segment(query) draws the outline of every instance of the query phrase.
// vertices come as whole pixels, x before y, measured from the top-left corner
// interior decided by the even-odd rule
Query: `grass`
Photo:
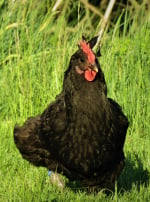
[[[13,4],[10,8],[2,10],[2,14],[0,34],[0,121],[0,180],[1,184],[0,191],[0,201],[6,202],[11,201],[19,202],[32,201],[63,201],[67,202],[76,201],[97,201],[117,201],[121,202],[140,201],[148,202],[150,198],[150,126],[149,122],[150,116],[150,26],[147,22],[140,24],[136,31],[124,30],[123,34],[119,34],[117,24],[114,32],[112,31],[105,37],[102,49],[102,56],[100,59],[101,66],[105,74],[108,88],[108,96],[119,102],[129,119],[130,125],[127,135],[124,149],[126,158],[126,165],[116,185],[114,192],[107,196],[102,191],[96,195],[92,194],[88,195],[82,191],[76,192],[67,188],[62,192],[58,188],[50,186],[46,168],[37,168],[31,165],[22,158],[15,146],[13,140],[13,129],[16,122],[20,124],[24,122],[27,117],[35,115],[42,112],[48,104],[52,101],[62,88],[63,76],[69,62],[69,58],[76,49],[84,28],[78,30],[74,33],[68,33],[64,15],[55,20],[49,11],[45,16],[45,6],[34,5],[36,9],[33,8],[32,1],[23,5],[21,4],[18,10],[17,4]]]

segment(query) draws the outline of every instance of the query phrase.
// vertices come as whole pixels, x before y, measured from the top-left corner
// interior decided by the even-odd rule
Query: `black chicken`
[[[88,42],[84,40],[80,42],[79,49],[72,55],[69,66],[64,76],[63,90],[41,115],[29,118],[22,127],[16,126],[14,130],[14,140],[17,147],[25,159],[37,166],[43,166],[55,172],[64,174],[66,176],[72,181],[73,180],[80,181],[82,186],[100,190],[102,188],[111,188],[124,166],[124,157],[123,148],[128,125],[128,121],[126,117],[122,112],[120,107],[116,102],[109,98],[107,98],[107,90],[104,75],[101,69],[95,53],[92,50],[97,40],[96,36]]]

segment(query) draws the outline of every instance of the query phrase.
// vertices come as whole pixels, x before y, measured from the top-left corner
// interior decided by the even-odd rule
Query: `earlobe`
[[[75,69],[78,74],[80,74],[80,75],[84,73],[83,69],[82,71],[77,65],[75,68]]]

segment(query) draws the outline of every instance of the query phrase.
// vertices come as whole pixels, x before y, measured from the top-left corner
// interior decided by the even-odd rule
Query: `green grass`
[[[94,196],[93,194],[88,195],[82,191],[75,192],[67,188],[62,192],[58,188],[50,186],[46,168],[36,168],[24,160],[22,158],[15,146],[13,140],[13,128],[16,123],[22,124],[27,117],[35,115],[42,112],[61,90],[62,86],[64,72],[68,65],[70,57],[76,49],[84,28],[72,33],[68,32],[64,15],[55,20],[49,11],[44,16],[45,6],[33,5],[37,7],[34,9],[31,1],[25,5],[21,5],[16,10],[16,4],[7,9],[3,10],[2,14],[0,34],[0,136],[0,201],[6,202],[7,201],[23,202],[30,201],[63,201],[67,202],[82,201],[103,201],[117,201],[121,202],[140,201],[148,202],[150,199],[150,98],[150,24],[146,23],[140,24],[135,31],[129,31],[127,35],[125,30],[120,36],[117,25],[104,39],[102,50],[102,56],[100,59],[101,66],[104,72],[108,88],[108,96],[116,100],[122,106],[123,110],[128,117],[130,124],[127,135],[124,149],[126,158],[126,165],[116,185],[114,192],[107,196],[102,192]],[[91,35],[95,35],[92,31]]]

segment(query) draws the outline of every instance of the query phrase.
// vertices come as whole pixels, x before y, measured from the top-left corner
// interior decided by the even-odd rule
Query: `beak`
[[[98,73],[98,68],[95,62],[94,64],[93,64],[90,66],[91,70],[92,70]]]

